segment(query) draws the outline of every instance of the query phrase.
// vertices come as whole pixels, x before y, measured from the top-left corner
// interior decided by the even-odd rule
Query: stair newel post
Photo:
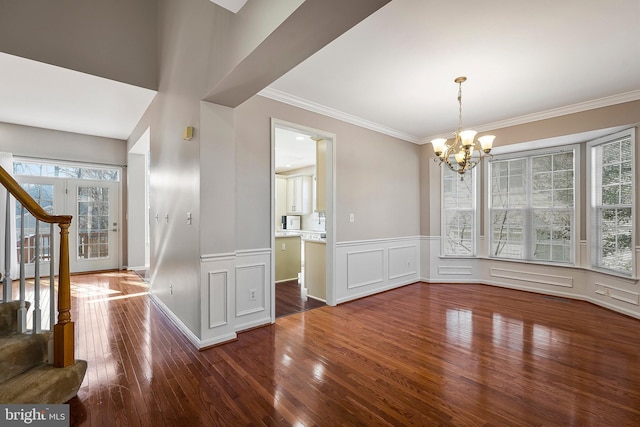
[[[70,311],[71,307],[70,281],[69,260],[69,229],[70,223],[60,223],[60,243],[59,266],[58,291],[58,322],[54,328],[54,366],[59,367],[66,367],[71,365],[75,362],[74,349],[74,325],[71,321],[71,315]]]

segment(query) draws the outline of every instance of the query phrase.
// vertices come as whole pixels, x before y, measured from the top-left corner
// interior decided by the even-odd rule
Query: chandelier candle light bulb
[[[455,139],[451,142],[444,138],[438,138],[431,141],[434,152],[437,157],[435,161],[445,165],[451,170],[460,174],[462,179],[466,171],[470,170],[476,166],[485,157],[489,154],[493,146],[495,135],[484,135],[478,138],[477,143],[475,139],[477,132],[473,130],[463,130],[462,125],[462,83],[466,81],[466,77],[458,77],[453,81],[459,85],[458,99],[459,107],[459,124],[458,129],[454,134]],[[474,156],[474,149],[478,148],[476,154]]]

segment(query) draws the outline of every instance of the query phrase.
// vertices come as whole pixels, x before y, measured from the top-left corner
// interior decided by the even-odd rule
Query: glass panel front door
[[[119,199],[117,182],[77,180],[68,180],[67,195],[72,196],[68,200],[68,210],[74,218],[70,230],[70,245],[72,249],[70,256],[70,267],[72,272],[78,272],[114,269],[118,267],[118,234],[117,211]]]
[[[78,259],[103,259],[109,257],[109,188],[93,186],[78,186],[77,203],[77,219],[78,223],[77,232],[77,255]]]

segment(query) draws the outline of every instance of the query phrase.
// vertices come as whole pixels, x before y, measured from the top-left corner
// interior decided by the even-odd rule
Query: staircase
[[[84,376],[87,366],[86,362],[79,360],[65,368],[57,368],[48,363],[48,343],[52,332],[36,333],[18,333],[17,328],[17,315],[20,305],[18,301],[0,303],[0,404],[32,404],[45,403],[49,404],[64,403],[76,395]]]
[[[60,229],[59,271],[57,285],[57,305],[55,295],[54,254],[50,247],[50,263],[49,284],[50,293],[51,331],[42,331],[40,300],[39,248],[37,243],[35,249],[36,257],[34,285],[35,303],[33,309],[34,322],[32,330],[27,330],[26,314],[31,305],[25,298],[24,251],[21,246],[19,252],[6,241],[5,246],[5,270],[2,274],[2,301],[0,305],[0,404],[49,404],[64,403],[76,395],[85,375],[88,363],[74,358],[74,325],[71,321],[71,303],[69,265],[68,230],[72,217],[49,215],[35,202],[5,170],[0,166],[0,181],[7,191],[7,203],[5,237],[10,235],[9,217],[16,214],[9,207],[10,198],[14,197],[23,206],[20,224],[24,224],[24,211],[28,211],[37,219],[36,231],[41,222],[51,225],[50,232],[53,236],[53,224],[58,224]],[[13,281],[10,275],[11,256],[20,253],[20,289],[17,301],[12,296]],[[57,324],[54,320],[57,306]]]

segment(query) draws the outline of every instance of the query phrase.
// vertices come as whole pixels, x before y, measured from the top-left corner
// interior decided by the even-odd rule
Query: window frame
[[[637,278],[637,255],[638,249],[636,245],[637,224],[636,220],[639,198],[636,193],[638,174],[636,170],[636,158],[640,152],[634,126],[631,128],[598,138],[587,142],[586,164],[587,168],[587,201],[586,208],[587,238],[590,243],[587,245],[589,268],[596,271],[628,278]],[[631,271],[627,272],[598,265],[597,260],[600,254],[600,239],[595,222],[598,218],[596,211],[600,205],[596,206],[596,195],[597,187],[596,183],[597,173],[595,150],[600,146],[630,137],[632,148],[631,171],[632,183],[631,183],[633,199],[630,205],[632,211],[631,216]]]
[[[445,205],[444,200],[445,196],[444,191],[445,173],[457,174],[446,167],[441,167],[440,174],[440,233],[441,237],[440,242],[440,256],[444,258],[474,258],[478,256],[478,244],[480,233],[479,226],[480,222],[478,218],[479,214],[479,200],[480,182],[479,175],[483,165],[481,163],[465,174],[465,180],[470,172],[472,179],[472,233],[471,254],[466,255],[460,254],[447,254],[445,249],[447,244],[446,239]]]
[[[582,186],[580,181],[581,173],[581,144],[577,143],[556,145],[517,151],[505,151],[494,155],[487,163],[487,172],[484,178],[484,192],[487,202],[484,211],[484,229],[487,257],[493,260],[518,262],[569,267],[579,266],[579,254],[581,219],[581,202]],[[492,168],[494,162],[519,159],[525,159],[526,163],[531,165],[531,158],[544,155],[559,154],[565,152],[573,152],[574,173],[573,180],[573,222],[571,233],[572,243],[570,247],[570,262],[533,259],[533,251],[532,246],[535,241],[535,234],[533,224],[535,211],[539,209],[532,205],[532,187],[530,183],[533,173],[532,169],[527,171],[528,182],[525,191],[528,204],[523,210],[525,217],[523,228],[523,243],[526,254],[531,257],[513,258],[492,255],[493,241],[493,234],[491,225],[492,205]]]

